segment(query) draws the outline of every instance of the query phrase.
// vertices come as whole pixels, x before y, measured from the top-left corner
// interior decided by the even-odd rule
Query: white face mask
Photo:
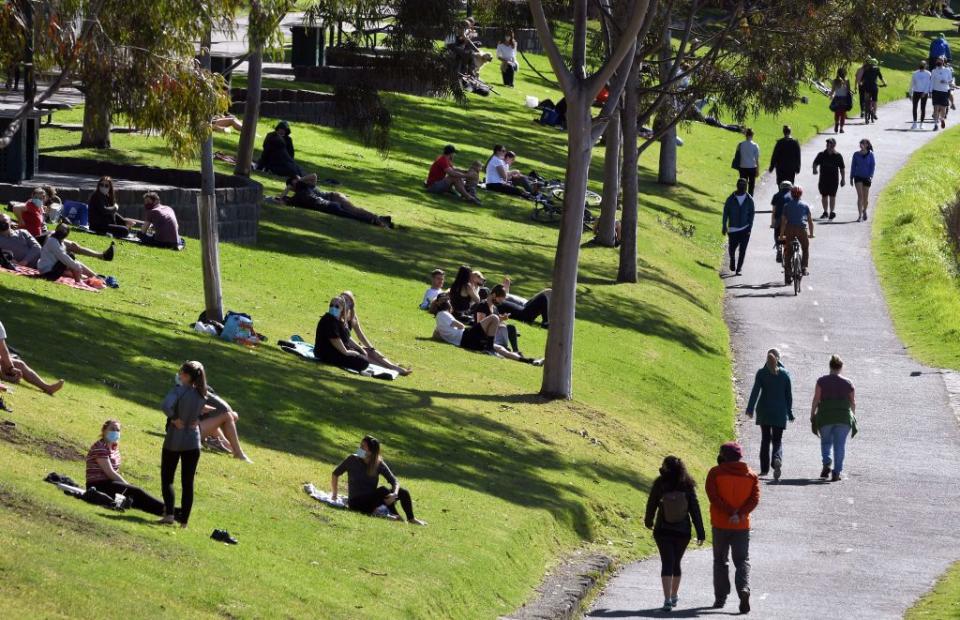
[[[368,453],[367,451],[362,448],[358,448],[354,455],[361,459],[365,459],[367,457]]]

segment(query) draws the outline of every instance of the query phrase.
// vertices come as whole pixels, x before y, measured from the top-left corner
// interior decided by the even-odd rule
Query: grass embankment
[[[906,620],[955,620],[960,618],[960,563],[958,563],[939,581],[932,591],[914,606],[905,616]]]
[[[0,610],[4,616],[91,616],[102,611],[106,591],[113,601],[137,601],[123,610],[137,617],[289,616],[358,617],[492,617],[510,611],[530,595],[546,567],[571,548],[600,548],[628,560],[653,548],[641,518],[648,485],[665,453],[684,456],[701,482],[719,443],[733,433],[728,338],[721,311],[719,208],[734,179],[728,167],[738,135],[700,125],[684,128],[677,188],[655,186],[656,148],[643,156],[640,228],[641,283],[615,286],[617,251],[585,246],[580,281],[574,402],[543,403],[536,395],[541,375],[533,368],[468,353],[430,340],[432,321],[415,309],[430,268],[470,263],[494,281],[509,273],[519,292],[531,294],[549,282],[557,232],[528,220],[529,203],[487,194],[480,209],[426,194],[419,188],[430,161],[447,141],[460,146],[459,163],[486,158],[491,143],[506,143],[520,154],[520,167],[561,177],[566,137],[530,122],[535,113],[522,107],[523,95],[558,98],[554,90],[523,67],[516,88],[460,107],[451,102],[396,95],[385,96],[394,114],[393,151],[386,161],[339,130],[295,124],[293,134],[303,166],[344,182],[340,188],[370,210],[392,214],[402,230],[386,231],[316,213],[264,206],[257,246],[222,245],[223,294],[228,308],[250,312],[272,341],[255,352],[192,333],[188,327],[202,305],[199,247],[195,239],[179,254],[121,244],[116,262],[94,266],[119,277],[122,288],[95,295],[41,282],[1,276],[0,316],[13,342],[44,376],[65,376],[69,385],[53,399],[23,386],[10,398],[22,443],[0,442]],[[83,463],[53,459],[43,446],[54,441],[84,452],[107,416],[123,420],[124,470],[129,479],[157,492],[161,420],[158,405],[183,359],[202,359],[216,388],[241,412],[241,433],[255,466],[207,453],[201,459],[195,514],[188,531],[161,529],[137,513],[113,514],[65,497],[39,479],[52,469],[83,479]],[[331,468],[369,431],[384,440],[387,460],[412,492],[428,528],[416,529],[330,510],[307,499],[299,489],[305,479],[326,487]],[[417,369],[411,377],[386,384],[300,362],[274,348],[274,340],[296,333],[309,337],[330,296],[346,288],[354,290],[367,333],[386,354]],[[75,132],[44,130],[42,152],[172,166],[160,139],[117,134],[108,153],[79,149]],[[824,99],[753,124],[766,157],[785,120],[803,140],[832,121]],[[528,355],[543,351],[545,332],[523,325],[521,342]],[[242,542],[230,549],[206,540],[213,527],[229,528]],[[696,227],[690,238],[662,223],[672,218]],[[237,136],[216,136],[216,149],[233,150]],[[257,175],[270,193],[280,189],[280,180]],[[602,150],[598,149],[592,176],[596,190]],[[104,239],[82,236],[77,240],[102,248]],[[498,84],[496,67],[487,67],[484,77]],[[76,109],[62,120],[80,119]]]

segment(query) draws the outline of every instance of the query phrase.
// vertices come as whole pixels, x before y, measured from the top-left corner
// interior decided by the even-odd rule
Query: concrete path
[[[761,480],[761,504],[754,514],[751,556],[752,616],[779,620],[822,618],[898,619],[960,555],[957,528],[960,521],[960,432],[943,375],[912,360],[894,332],[871,257],[871,223],[856,223],[856,191],[848,185],[839,191],[837,220],[817,226],[811,245],[811,274],[798,297],[783,284],[782,271],[774,260],[768,214],[758,215],[742,277],[726,277],[728,318],[736,361],[735,369],[742,400],[749,395],[755,371],[764,364],[766,349],[778,347],[793,378],[795,423],[784,433],[784,480]],[[826,371],[830,354],[839,353],[846,361],[845,374],[856,384],[860,434],[848,442],[843,482],[821,483],[819,441],[810,431],[808,419],[815,380]],[[910,106],[906,99],[881,108],[879,123],[865,127],[858,118],[836,139],[847,163],[862,136],[873,141],[878,162],[870,204],[914,151],[938,135],[930,130],[910,132]],[[626,567],[609,584],[587,615],[598,618],[663,617],[658,557]],[[724,610],[712,610],[712,551],[690,549],[684,561],[684,581],[674,618],[737,614],[734,595]],[[828,135],[819,135],[803,149],[804,170],[798,178],[816,218],[821,211],[811,164]],[[741,415],[741,434],[749,464],[758,471],[759,429]],[[757,191],[757,205],[768,206],[775,180],[768,178]],[[764,158],[767,162],[772,145],[764,145]]]

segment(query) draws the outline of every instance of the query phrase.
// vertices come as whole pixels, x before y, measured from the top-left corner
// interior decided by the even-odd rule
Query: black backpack
[[[678,524],[686,522],[689,514],[689,504],[686,491],[670,491],[663,494],[661,500],[660,505],[661,515],[665,523],[672,524]]]

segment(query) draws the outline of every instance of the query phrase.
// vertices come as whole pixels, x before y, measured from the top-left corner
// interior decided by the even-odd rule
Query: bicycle
[[[863,115],[865,124],[875,123],[878,119],[876,114],[877,100],[872,97],[870,92],[866,91],[863,91],[864,103],[864,110]],[[885,84],[880,84],[877,88],[885,87]]]
[[[791,258],[789,264],[784,264],[785,284],[789,285],[792,280],[795,296],[799,294],[801,290],[801,283],[803,275],[802,258],[802,248],[799,239],[794,237],[791,243]]]
[[[541,184],[539,192],[533,197],[534,205],[530,218],[541,223],[558,223],[562,216],[565,193],[565,187],[563,182],[556,180],[546,181],[534,173],[530,175],[534,180]],[[584,220],[583,225],[584,231],[591,231],[596,219],[588,207],[600,205],[602,198],[600,194],[587,190],[584,201]]]

